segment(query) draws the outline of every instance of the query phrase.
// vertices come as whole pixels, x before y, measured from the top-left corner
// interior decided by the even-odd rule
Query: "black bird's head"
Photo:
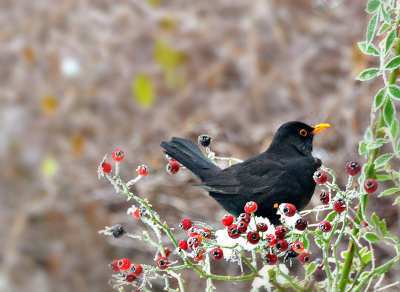
[[[301,122],[295,121],[284,123],[278,130],[275,135],[271,144],[270,148],[275,149],[280,149],[280,151],[285,151],[290,152],[291,150],[295,150],[301,153],[306,155],[311,154],[312,150],[312,144],[314,135],[324,129],[330,126],[329,124],[319,124],[313,127]]]

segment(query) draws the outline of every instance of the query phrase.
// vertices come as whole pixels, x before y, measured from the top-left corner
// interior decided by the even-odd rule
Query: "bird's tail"
[[[162,142],[161,146],[164,150],[164,152],[173,158],[193,172],[201,181],[203,181],[221,171],[221,169],[213,163],[203,154],[199,148],[193,141],[180,138],[174,137],[168,142]]]

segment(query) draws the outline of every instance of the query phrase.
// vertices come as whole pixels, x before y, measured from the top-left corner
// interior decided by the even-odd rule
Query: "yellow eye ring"
[[[307,131],[305,129],[301,129],[303,130],[299,130],[301,131],[299,132],[302,137],[308,136],[307,135]]]

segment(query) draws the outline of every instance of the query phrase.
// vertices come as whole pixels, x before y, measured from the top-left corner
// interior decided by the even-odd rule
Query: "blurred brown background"
[[[379,84],[356,82],[354,78],[363,69],[377,61],[363,55],[357,49],[356,42],[364,39],[368,17],[364,11],[366,1],[284,0],[218,0],[212,1],[152,0],[89,1],[1,0],[0,5],[0,147],[2,166],[0,170],[0,291],[112,291],[107,282],[112,274],[106,264],[113,259],[128,256],[136,262],[150,264],[155,250],[132,240],[107,238],[96,233],[105,226],[120,223],[132,233],[141,233],[142,225],[126,214],[129,203],[115,193],[106,180],[97,180],[96,169],[104,154],[119,148],[126,151],[121,173],[127,179],[135,175],[137,165],[144,163],[150,166],[151,174],[135,185],[137,194],[148,199],[171,226],[186,216],[218,226],[224,211],[202,191],[190,186],[197,181],[189,172],[183,171],[172,177],[165,172],[166,160],[158,144],[164,139],[179,136],[195,139],[205,132],[213,137],[212,149],[219,155],[245,159],[265,149],[279,125],[290,120],[299,120],[312,124],[327,122],[333,126],[316,137],[314,153],[329,167],[341,174],[340,181],[345,182],[344,165],[349,159],[363,160],[357,154],[358,141],[369,121],[370,104]],[[398,233],[399,209],[392,206],[390,197],[373,204],[376,212],[390,219],[389,228]],[[218,291],[248,290],[251,283],[217,283]],[[221,263],[213,266],[214,272],[238,274],[238,267]],[[205,283],[193,274],[185,274],[186,286],[204,288]],[[389,283],[398,279],[399,267],[385,279]],[[389,251],[378,247],[377,252],[383,260]],[[162,287],[155,283],[153,290],[158,291]]]

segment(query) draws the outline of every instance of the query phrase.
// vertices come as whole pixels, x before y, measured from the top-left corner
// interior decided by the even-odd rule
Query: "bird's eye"
[[[303,130],[299,130],[301,131],[299,132],[302,137],[308,136],[307,135],[307,131],[305,129],[301,129]]]

